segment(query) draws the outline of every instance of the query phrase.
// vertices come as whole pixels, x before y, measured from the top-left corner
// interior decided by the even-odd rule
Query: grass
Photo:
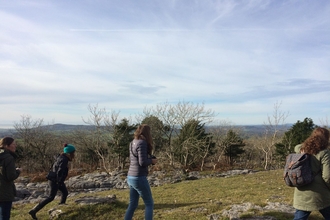
[[[240,204],[249,202],[256,205],[263,206],[267,205],[267,202],[278,202],[290,205],[292,202],[294,189],[285,185],[282,176],[282,170],[276,170],[244,175],[240,175],[226,178],[209,178],[191,181],[186,181],[174,184],[168,184],[158,187],[153,187],[152,190],[155,203],[154,212],[154,219],[178,220],[207,219],[206,217],[211,214],[221,214],[223,210],[229,209],[234,204]],[[90,194],[81,193],[77,196],[68,198],[68,206],[61,206],[62,214],[58,219],[72,220],[76,219],[83,220],[87,219],[112,220],[123,219],[128,203],[128,190],[112,190]],[[92,205],[78,205],[73,201],[79,197],[88,196],[101,196],[103,197],[114,194],[117,196],[117,202],[112,204]],[[36,204],[29,204],[25,205],[14,205],[11,214],[12,220],[20,220],[31,219],[27,212]],[[273,216],[280,220],[293,219],[293,215],[274,211],[263,213],[258,213],[258,210],[250,210],[240,216],[245,218],[257,215],[264,215]],[[48,210],[57,206],[58,200],[55,200],[36,214],[41,219],[49,219]],[[144,220],[144,207],[143,202],[140,198],[140,204],[134,215],[134,220]],[[317,212],[312,212],[310,219],[315,220],[323,219],[321,215]]]

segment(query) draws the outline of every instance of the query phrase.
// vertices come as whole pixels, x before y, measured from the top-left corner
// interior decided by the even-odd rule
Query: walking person
[[[130,144],[129,148],[130,154],[130,164],[128,172],[127,180],[130,190],[130,198],[128,207],[125,214],[125,220],[131,220],[136,209],[138,205],[139,200],[140,196],[143,200],[145,205],[145,220],[152,220],[153,218],[154,201],[153,200],[151,190],[149,183],[147,179],[148,171],[148,166],[157,163],[157,159],[151,155],[153,147],[153,143],[149,125],[143,124],[136,129],[134,136],[134,140]]]
[[[328,149],[329,141],[329,130],[320,127],[315,129],[309,137],[302,144],[295,147],[295,152],[307,153],[311,155],[311,162],[312,170],[315,175],[313,182],[305,186],[295,187],[294,194],[293,206],[296,210],[294,216],[294,220],[307,220],[312,210],[313,211],[319,211],[323,216],[325,220],[330,220],[330,150]]]
[[[16,144],[14,139],[10,137],[5,137],[0,140],[0,220],[9,220],[13,201],[16,195],[16,188],[14,182],[14,180],[18,178],[21,172],[21,168],[16,168],[15,164],[15,160],[18,156],[15,154],[16,148]]]
[[[59,189],[61,191],[62,195],[61,194],[61,199],[59,204],[65,204],[68,195],[68,191],[64,182],[66,178],[68,175],[68,162],[73,160],[75,156],[75,152],[76,150],[74,146],[70,144],[65,144],[63,149],[63,153],[60,154],[53,165],[47,177],[50,190],[49,195],[46,199],[42,201],[32,209],[29,212],[29,213],[33,219],[37,219],[36,214],[36,213],[49,203],[54,200],[55,197]]]

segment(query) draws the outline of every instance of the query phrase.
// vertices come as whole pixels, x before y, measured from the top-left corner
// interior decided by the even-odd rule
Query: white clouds
[[[302,109],[311,103],[316,107],[302,113],[297,112],[297,116],[322,118],[330,109],[322,103],[329,102],[329,44],[330,3],[323,1],[314,3],[291,1],[203,1],[203,5],[197,1],[142,1],[138,3],[127,0],[110,2],[101,0],[96,3],[89,1],[82,1],[79,5],[72,2],[56,2],[48,1],[39,5],[37,1],[31,5],[0,5],[0,19],[8,21],[0,24],[0,74],[9,83],[1,88],[0,107],[10,108],[15,114],[3,112],[4,118],[0,120],[18,120],[17,113],[50,118],[57,121],[78,120],[87,113],[87,105],[91,103],[99,103],[108,108],[133,113],[137,110],[141,111],[145,105],[153,105],[167,101],[176,102],[182,100],[207,103],[224,118],[228,118],[237,124],[248,123],[262,123],[272,111],[275,100],[282,100],[283,106],[294,109]],[[321,110],[318,114],[317,105]]]

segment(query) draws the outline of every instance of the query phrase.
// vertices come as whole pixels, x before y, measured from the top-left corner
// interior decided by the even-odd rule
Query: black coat
[[[15,178],[16,180],[20,174],[20,171],[16,169],[15,162],[16,154],[13,153],[7,150],[1,149],[0,150],[0,202],[7,201],[13,201],[15,196],[16,196],[16,188],[14,182]]]
[[[59,184],[64,183],[65,180],[68,175],[68,166],[69,158],[64,154],[62,154],[58,156],[50,171],[54,172],[56,174],[54,178],[48,179],[50,180],[59,183]]]

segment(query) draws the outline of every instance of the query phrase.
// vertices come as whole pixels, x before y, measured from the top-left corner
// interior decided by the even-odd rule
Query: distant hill
[[[4,128],[0,128],[0,138],[8,136],[14,136],[12,135],[16,132],[15,131],[14,129]]]
[[[79,130],[77,129],[82,130],[90,130],[94,129],[95,126],[89,125],[72,125],[64,124],[56,123],[58,124],[48,125],[44,126],[47,127],[52,131],[68,131]]]
[[[96,127],[92,125],[74,125],[64,124],[56,123],[58,124],[48,125],[44,126],[47,127],[51,130],[49,131],[60,132],[70,132],[76,130],[92,130]],[[240,128],[244,137],[250,137],[256,135],[260,135],[264,134],[265,130],[265,126],[263,125],[238,125],[233,127],[235,127]],[[9,136],[14,136],[15,132],[15,129],[11,128],[0,128],[0,137]],[[280,125],[279,128],[280,129],[285,131],[289,129],[293,125]]]
[[[265,129],[266,129],[265,125],[237,125],[235,126],[231,126],[234,128],[240,129],[243,136],[243,138],[247,138],[253,136],[263,135],[265,133]],[[279,124],[278,129],[285,132],[286,131],[291,128],[292,125],[291,124],[287,124],[285,125],[280,125]]]
[[[75,125],[61,124],[57,123],[59,124],[48,125],[44,125],[51,131],[56,132],[70,132],[76,130],[90,130],[94,129],[94,126],[88,125]],[[0,138],[7,136],[15,136],[16,130],[13,128],[0,128]]]

